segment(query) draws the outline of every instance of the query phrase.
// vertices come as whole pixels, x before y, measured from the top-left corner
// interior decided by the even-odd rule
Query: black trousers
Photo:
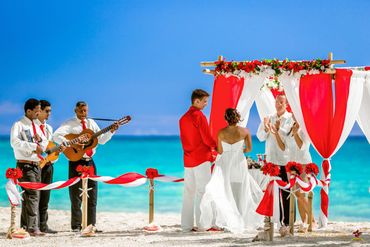
[[[21,226],[26,230],[31,232],[39,230],[38,223],[38,216],[39,206],[40,192],[36,190],[24,189],[23,197],[21,215]],[[24,163],[17,163],[17,167],[21,169],[24,176],[18,180],[21,182],[41,182],[41,172],[39,167],[35,165]]]
[[[69,192],[71,204],[71,228],[76,229],[81,228],[82,218],[81,203],[82,205],[82,197],[80,197],[81,192],[80,188],[82,188],[82,181],[80,181],[74,185],[69,187]],[[88,180],[88,188],[92,188],[88,193],[88,208],[87,225],[96,225],[96,216],[97,194],[97,182],[92,180]],[[93,160],[88,161],[82,160],[77,161],[69,161],[69,179],[81,175],[76,171],[77,165],[93,166],[96,174],[96,168]]]
[[[289,220],[290,216],[289,212],[290,208],[290,200],[288,197],[290,193],[283,190],[281,190],[282,194],[282,196],[281,196],[283,208],[281,208],[281,204],[279,204],[280,206],[280,222],[283,221],[283,224],[287,226],[289,225]],[[279,166],[280,168],[280,172],[279,177],[281,177],[283,181],[287,182],[289,181],[288,178],[285,166]],[[294,222],[296,218],[296,209],[294,212]],[[284,220],[283,217],[283,213],[284,215]]]
[[[45,191],[40,191],[39,213],[39,227],[41,231],[46,231],[48,228],[47,222],[48,220],[48,211],[47,213],[50,196],[50,190],[43,190]],[[54,168],[52,164],[48,162],[41,170],[41,182],[47,184],[48,184],[52,183],[53,173]]]

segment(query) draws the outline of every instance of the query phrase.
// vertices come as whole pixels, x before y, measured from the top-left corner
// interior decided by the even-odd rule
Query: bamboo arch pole
[[[148,180],[150,181],[149,196],[149,224],[151,224],[154,220],[154,180],[152,179]]]
[[[86,177],[84,178],[82,178],[82,230],[83,230],[87,227],[87,223],[88,207],[88,178]]]

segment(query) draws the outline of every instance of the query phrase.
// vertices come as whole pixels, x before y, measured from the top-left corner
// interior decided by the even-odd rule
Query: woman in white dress
[[[244,152],[250,152],[252,147],[251,136],[248,129],[237,126],[237,124],[240,120],[240,114],[234,109],[230,108],[225,111],[225,119],[228,123],[228,126],[220,130],[218,134],[218,143],[217,150],[220,155],[218,155],[210,182],[207,184],[205,193],[201,202],[201,213],[200,224],[202,229],[208,229],[214,226],[236,233],[241,233],[247,230],[256,230],[257,227],[262,225],[263,217],[255,211],[263,195],[261,190],[258,185],[248,172],[248,167]]]

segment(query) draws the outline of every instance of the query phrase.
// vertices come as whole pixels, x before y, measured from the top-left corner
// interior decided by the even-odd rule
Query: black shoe
[[[51,234],[55,234],[58,232],[54,230],[49,228],[44,229],[40,230],[45,233]]]
[[[82,229],[78,227],[76,228],[72,228],[72,232],[80,232],[81,230]]]

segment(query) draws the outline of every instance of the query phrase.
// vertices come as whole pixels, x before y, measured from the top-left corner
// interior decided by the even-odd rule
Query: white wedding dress
[[[245,231],[255,231],[256,228],[263,225],[263,217],[255,212],[263,196],[262,192],[258,185],[248,172],[248,167],[246,159],[243,153],[243,149],[244,139],[233,144],[222,142],[223,153],[217,157],[211,180],[206,187],[205,193],[202,199],[200,207],[201,212],[200,225],[202,229],[208,229],[214,226],[224,228],[235,233],[241,233]]]

